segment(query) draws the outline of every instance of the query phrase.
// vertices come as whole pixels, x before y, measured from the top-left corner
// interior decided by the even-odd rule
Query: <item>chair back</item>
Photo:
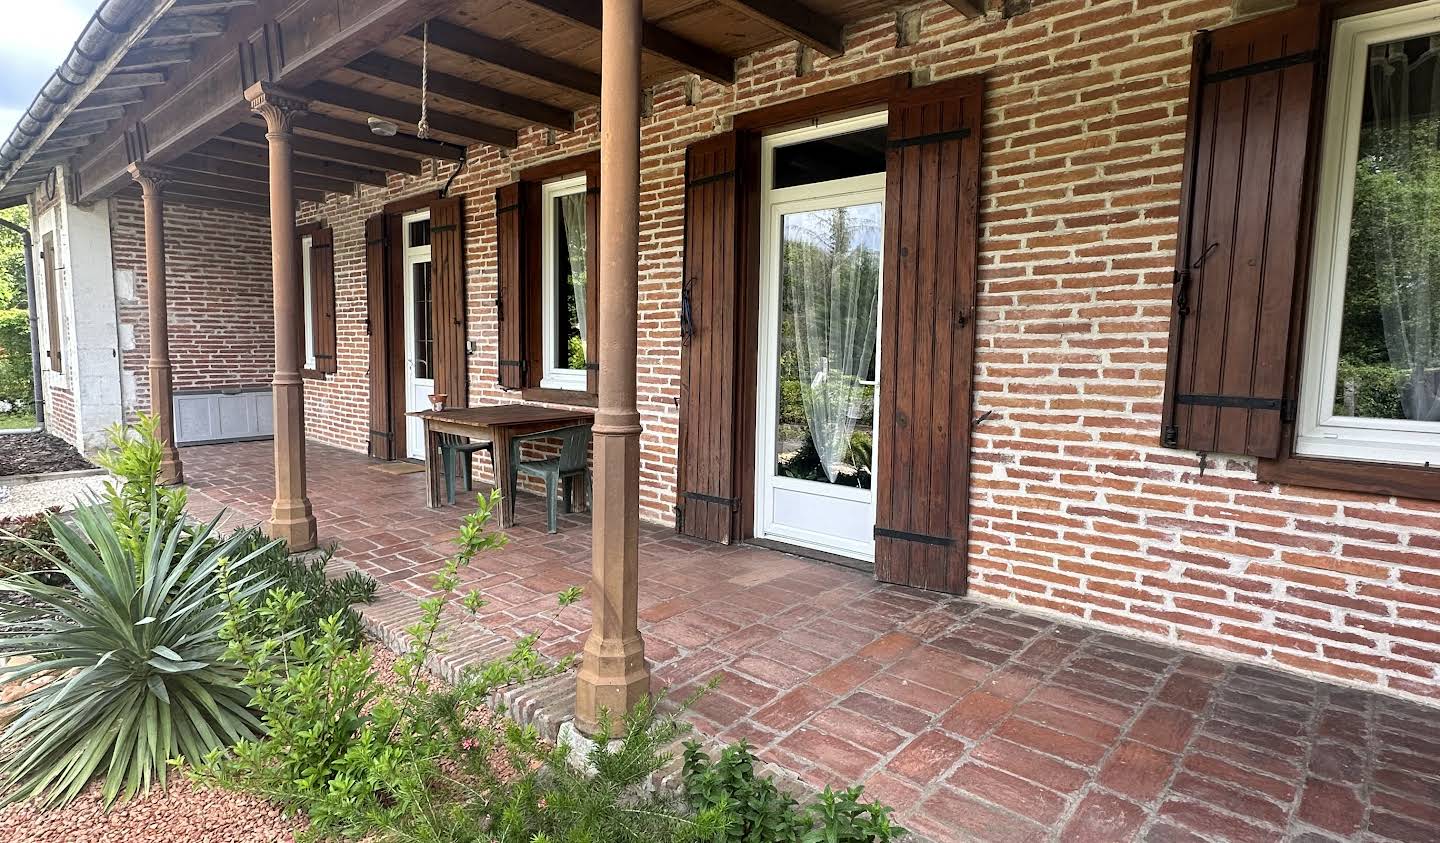
[[[559,472],[564,473],[579,471],[587,466],[589,446],[593,429],[588,425],[577,425],[546,432],[545,436],[559,439],[561,444],[559,459]]]

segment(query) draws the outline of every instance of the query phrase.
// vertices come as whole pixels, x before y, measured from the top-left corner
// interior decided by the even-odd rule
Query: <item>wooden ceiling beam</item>
[[[225,13],[237,8],[256,5],[257,0],[177,0],[170,10],[169,14],[187,15]]]
[[[78,119],[86,122],[99,121],[112,121],[120,119],[124,116],[124,106],[112,105],[102,105],[98,104],[92,105],[83,102],[73,110],[68,119]]]
[[[157,46],[171,46],[179,44],[187,44],[195,41],[222,35],[225,31],[226,16],[222,14],[163,17],[152,25],[138,44],[146,47]]]
[[[432,46],[545,83],[564,88],[598,101],[601,86],[600,75],[557,59],[527,50],[503,40],[490,37],[441,20],[432,20],[429,24],[429,39]],[[419,27],[408,32],[408,37],[419,41],[424,34]]]
[[[384,171],[376,170],[301,156],[293,156],[292,167],[295,172],[325,176],[343,181],[357,182],[374,186],[384,186],[389,182]],[[193,153],[206,157],[268,167],[268,151],[228,140],[214,139],[202,144],[194,149]]]
[[[166,76],[163,72],[155,71],[117,71],[109,74],[97,85],[94,91],[128,90],[153,86],[163,84],[166,80]]]
[[[145,97],[144,89],[136,88],[105,91],[97,91],[88,95],[73,111],[78,112],[117,106],[122,107],[143,101]]]
[[[173,168],[167,166],[166,170],[171,175],[173,184],[180,184],[203,188],[210,187],[239,194],[247,194],[268,202],[268,185],[240,178]],[[296,198],[311,201],[323,201],[326,195],[324,190],[294,185],[294,194]]]
[[[388,137],[376,135],[364,124],[351,122],[313,113],[309,113],[297,120],[295,127],[297,132],[314,134],[343,141],[352,144],[362,144],[369,148],[379,148],[393,153],[407,155],[421,159],[432,158],[443,160],[458,161],[464,159],[465,151],[462,146],[433,140],[422,140],[409,135],[399,134]]]
[[[570,131],[574,129],[574,114],[568,110],[466,79],[441,72],[431,71],[428,76],[428,88],[433,94],[491,111],[509,115],[530,123]],[[421,88],[422,68],[418,65],[379,54],[369,54],[346,65],[349,69],[367,76],[407,87],[417,91]]]
[[[109,121],[86,121],[67,122],[51,134],[51,139],[60,139],[81,136],[90,136],[104,131],[109,125]]]
[[[313,100],[355,112],[413,125],[418,118],[418,103],[409,103],[327,82],[314,82],[302,89],[301,93]],[[518,136],[515,131],[457,115],[431,110],[428,115],[431,131],[464,139],[468,143],[485,143],[508,148],[518,146]]]
[[[706,78],[725,85],[734,84],[734,59],[646,21],[641,33],[642,49],[681,65]],[[593,0],[523,0],[528,4],[598,32],[602,29],[601,5]]]
[[[185,184],[172,184],[165,190],[169,199],[179,204],[199,205],[262,215],[267,215],[270,211],[268,198],[252,201],[247,195],[209,189],[204,187]]]
[[[984,8],[986,0],[942,0],[946,3],[967,18],[975,18],[983,16],[986,13]]]
[[[771,28],[830,57],[837,57],[843,54],[845,47],[842,22],[813,10],[797,0],[717,0],[720,4],[761,21]]]
[[[190,154],[183,155],[164,165],[168,168],[191,171],[196,173],[241,179],[269,187],[268,167]],[[299,172],[293,174],[293,181],[296,186],[314,189],[329,193],[354,194],[354,182]]]
[[[182,45],[131,49],[118,63],[117,70],[150,70],[161,69],[189,62],[193,56],[190,47]]]
[[[295,136],[292,140],[292,148],[296,155],[314,157],[362,167],[418,175],[422,169],[422,163],[419,159],[370,150],[339,143],[302,136]],[[265,128],[252,124],[241,124],[223,133],[223,138],[263,148],[268,147]]]

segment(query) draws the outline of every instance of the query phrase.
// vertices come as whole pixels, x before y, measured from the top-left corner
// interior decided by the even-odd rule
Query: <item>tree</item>
[[[32,397],[32,371],[27,296],[24,268],[23,241],[19,233],[0,226],[0,414],[17,409],[28,410]],[[24,205],[0,211],[0,217],[23,226],[28,226],[28,210]]]

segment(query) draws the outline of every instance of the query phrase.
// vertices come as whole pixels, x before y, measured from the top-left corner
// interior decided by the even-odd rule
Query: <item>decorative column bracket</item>
[[[173,373],[170,357],[168,329],[168,301],[166,267],[163,198],[164,187],[173,180],[173,175],[163,168],[142,162],[134,162],[129,167],[130,176],[141,186],[143,199],[146,255],[146,289],[148,320],[150,335],[147,367],[150,393],[150,411],[157,421],[157,434],[162,444],[162,459],[160,469],[160,483],[167,485],[177,485],[183,482],[183,466],[175,444],[173,401]]]
[[[244,93],[253,110],[266,121],[269,162],[272,269],[274,294],[275,370],[273,381],[274,445],[276,492],[267,534],[285,540],[293,553],[317,547],[316,523],[307,493],[304,383],[301,373],[303,330],[303,286],[298,270],[292,163],[293,122],[308,111],[307,99],[267,82],[258,82]]]

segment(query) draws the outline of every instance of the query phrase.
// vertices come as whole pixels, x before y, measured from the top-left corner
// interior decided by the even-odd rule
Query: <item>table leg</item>
[[[511,470],[511,433],[503,428],[494,428],[492,435],[496,487],[500,489],[502,496],[502,505],[499,514],[499,527],[507,528],[515,524],[515,504],[509,482]]]
[[[440,475],[438,464],[440,437],[438,433],[431,429],[428,419],[425,424],[425,433],[424,437],[425,447],[425,462],[427,486],[427,508],[436,509],[440,507],[440,485],[443,479]]]

